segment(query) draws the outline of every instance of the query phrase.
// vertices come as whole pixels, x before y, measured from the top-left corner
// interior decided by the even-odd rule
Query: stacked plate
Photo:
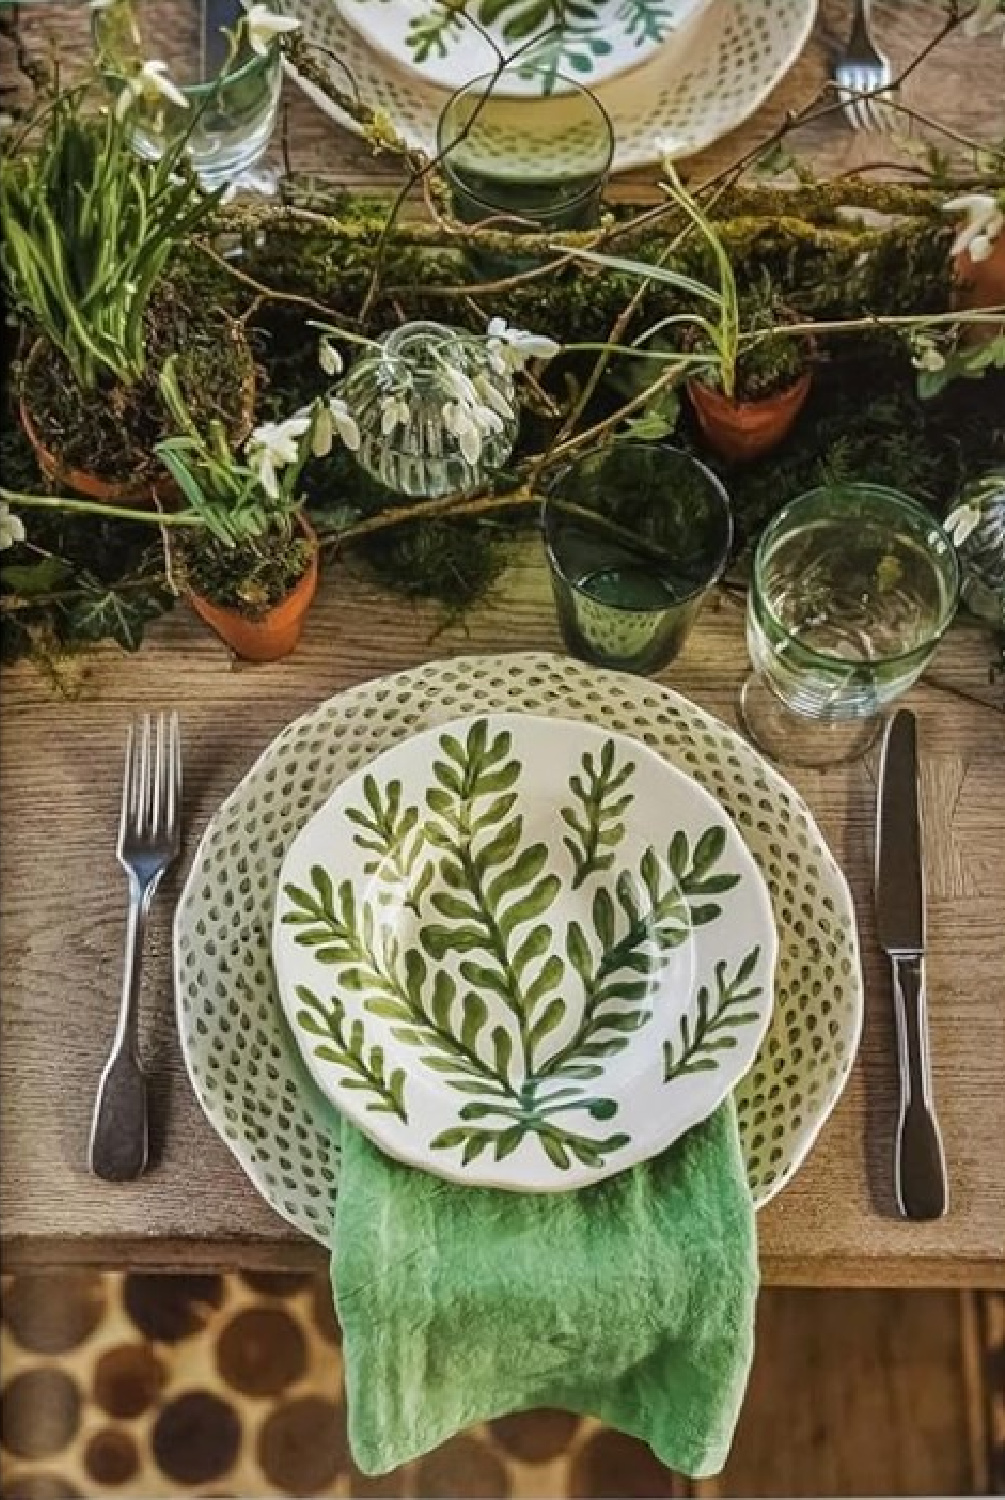
[[[562,657],[514,655],[433,663],[341,694],[286,729],[221,808],[205,833],[178,910],[175,935],[178,1016],[189,1073],[205,1111],[269,1203],[307,1233],[326,1242],[331,1228],[341,1118],[351,1120],[394,1156],[445,1178],[524,1191],[560,1191],[586,1185],[659,1153],[735,1091],[753,1196],[762,1204],[792,1177],[841,1092],[857,1047],[863,1000],[852,904],[844,881],[799,796],[735,734],[676,693],[640,679],[589,669]]]
[[[408,143],[434,155],[438,117],[452,92],[517,53],[527,68],[512,70],[511,92],[529,96],[545,91],[561,97],[564,75],[593,89],[611,116],[616,142],[614,169],[648,164],[664,157],[691,155],[735,128],[755,112],[796,61],[812,30],[819,0],[578,0],[572,7],[563,0],[351,0],[282,0],[282,7],[301,21],[304,34],[329,60],[334,84],[344,93],[349,78],[366,104],[386,111]],[[320,90],[300,80],[319,105],[343,124],[356,127]]]

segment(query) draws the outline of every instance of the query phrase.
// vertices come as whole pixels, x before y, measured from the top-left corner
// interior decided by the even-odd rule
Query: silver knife
[[[919,804],[916,718],[910,710],[899,710],[888,727],[883,748],[878,792],[875,886],[878,940],[890,959],[898,1045],[901,1098],[895,1150],[895,1192],[900,1213],[909,1219],[926,1220],[942,1217],[947,1211],[947,1183],[943,1145],[933,1103],[925,983],[925,894],[922,829]]]

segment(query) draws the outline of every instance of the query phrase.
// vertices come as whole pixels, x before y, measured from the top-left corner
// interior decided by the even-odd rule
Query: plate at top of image
[[[495,71],[502,57],[515,60],[496,84],[496,93],[521,97],[567,92],[570,80],[590,88],[645,63],[662,50],[683,56],[691,32],[713,0],[564,0],[335,0],[336,8],[370,44],[400,66],[421,73],[429,83],[454,93],[475,78]]]

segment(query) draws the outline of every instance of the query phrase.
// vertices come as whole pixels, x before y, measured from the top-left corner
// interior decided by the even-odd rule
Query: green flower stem
[[[141,522],[158,526],[169,526],[203,528],[204,522],[191,512],[162,512],[155,510],[136,510],[121,506],[71,498],[42,496],[13,491],[0,485],[0,501],[19,507],[46,510],[54,510],[80,514],[94,514],[105,518]]]

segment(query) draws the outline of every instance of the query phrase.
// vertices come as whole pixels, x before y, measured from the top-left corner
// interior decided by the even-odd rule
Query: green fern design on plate
[[[727,845],[725,828],[715,825],[704,831],[692,849],[684,833],[676,833],[662,863],[651,848],[642,856],[637,879],[624,870],[616,879],[613,897],[605,885],[595,893],[591,915],[596,944],[590,941],[578,922],[568,924],[566,952],[585,989],[582,1021],[576,1034],[542,1066],[532,1081],[537,1089],[551,1079],[591,1079],[603,1074],[603,1060],[625,1050],[632,1034],[648,1022],[652,1013],[646,1002],[652,991],[652,979],[668,962],[694,926],[706,925],[721,916],[721,905],[705,898],[734,888],[740,879],[735,873],[714,870]]]
[[[367,775],[361,784],[367,809],[351,808],[346,811],[346,819],[360,830],[353,838],[357,846],[378,856],[364,863],[364,873],[373,874],[388,885],[408,888],[407,906],[418,915],[421,899],[434,871],[430,865],[421,867],[416,876],[416,867],[423,848],[424,838],[419,809],[413,806],[402,808],[402,783],[396,779],[387,783],[386,796],[382,797],[380,788],[373,775]],[[381,892],[381,900],[387,902],[393,899],[392,890]]]
[[[365,1029],[362,1020],[356,1019],[347,1026],[344,1004],[334,996],[326,1005],[310,988],[300,985],[295,991],[302,1006],[296,1017],[302,1028],[311,1034],[326,1039],[314,1047],[317,1056],[338,1066],[343,1072],[342,1087],[368,1093],[374,1096],[364,1107],[368,1112],[395,1114],[404,1124],[407,1120],[405,1094],[406,1070],[399,1068],[386,1075],[383,1049],[377,1044],[366,1050]]]
[[[661,0],[624,0],[618,12],[618,19],[623,22],[627,33],[639,47],[648,42],[660,44],[670,35],[674,27],[669,7]]]
[[[578,889],[590,875],[611,869],[616,861],[616,848],[624,840],[625,828],[623,817],[634,800],[632,793],[622,791],[635,772],[635,763],[629,760],[615,770],[615,743],[608,739],[597,757],[590,752],[583,753],[580,771],[570,778],[569,787],[579,806],[561,808],[559,815],[572,832],[563,841],[573,860],[573,889]]]
[[[458,1008],[458,986],[447,972],[439,969],[432,978],[424,956],[415,949],[404,951],[395,935],[383,928],[378,935],[371,908],[357,906],[351,880],[341,882],[336,892],[328,872],[316,864],[311,871],[311,892],[289,883],[284,892],[291,904],[281,921],[299,929],[294,941],[313,950],[316,961],[336,968],[341,989],[358,992],[367,1012],[395,1023],[392,1032],[396,1039],[423,1050],[422,1061],[427,1068],[446,1077],[454,1089],[474,1095],[514,1100],[518,1097],[507,1079],[512,1046],[494,1032],[490,1035],[491,1063],[478,1051],[489,1012],[484,1000],[477,994],[462,994]]]
[[[686,1075],[716,1069],[720,1064],[717,1053],[735,1048],[738,1043],[737,1031],[759,1019],[759,1010],[743,1008],[762,993],[763,986],[748,984],[756,968],[761,952],[756,946],[743,959],[731,981],[726,978],[727,965],[724,960],[716,965],[715,974],[717,995],[713,1003],[707,986],[701,986],[696,997],[694,1016],[685,1015],[681,1020],[679,1048],[670,1042],[664,1043],[665,1083]]]

